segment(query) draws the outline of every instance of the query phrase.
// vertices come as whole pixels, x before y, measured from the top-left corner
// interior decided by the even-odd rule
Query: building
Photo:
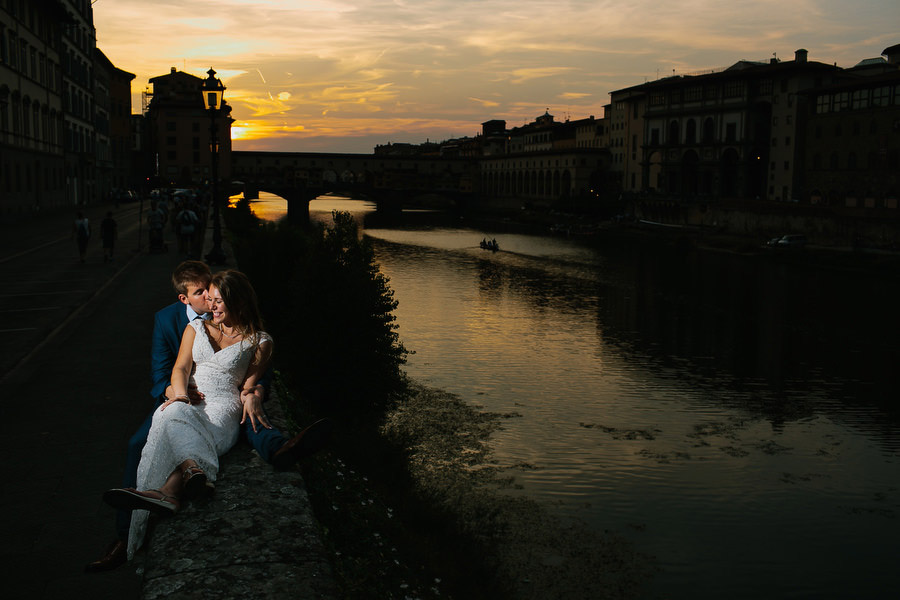
[[[201,91],[202,79],[172,67],[169,74],[152,78],[149,82],[152,86],[146,117],[148,121],[147,125],[148,145],[153,156],[152,163],[156,165],[154,186],[195,186],[209,181],[211,174],[211,126],[215,126],[219,145],[219,178],[228,180],[231,172],[231,107],[225,103],[214,123],[204,107]]]
[[[577,121],[556,122],[548,110],[533,122],[505,132],[506,142],[505,151],[501,152],[496,140],[502,139],[499,128],[505,121],[495,120],[484,122],[482,135],[478,138],[490,152],[483,152],[479,160],[480,172],[479,193],[482,197],[500,202],[507,201],[515,205],[528,205],[563,208],[597,209],[602,201],[597,201],[608,187],[608,174],[610,167],[610,152],[600,144],[605,135],[606,124],[593,118]]]
[[[847,70],[848,78],[838,83],[807,91],[804,95],[810,113],[803,133],[808,149],[805,156],[803,190],[800,201],[835,207],[874,209],[897,209],[900,196],[900,87],[900,45],[883,50],[886,59],[868,59]]]
[[[793,61],[781,61],[774,58],[768,62],[741,61],[722,71],[698,75],[674,76],[612,92],[611,140],[614,148],[614,166],[622,175],[624,191],[654,191],[671,198],[688,199],[761,199],[785,201],[795,198],[802,176],[804,143],[797,136],[807,117],[800,95],[806,90],[829,85],[842,79],[843,70],[837,66],[808,61],[806,50],[798,50]]]
[[[100,49],[95,49],[94,64],[95,129],[97,138],[96,155],[98,190],[101,198],[114,197],[124,191],[136,187],[135,177],[132,171],[131,92],[131,82],[136,75],[116,68]]]
[[[61,0],[68,18],[61,29],[61,41],[59,47],[62,77],[62,95],[65,130],[66,194],[68,204],[77,206],[97,201],[101,197],[97,182],[96,155],[97,136],[94,124],[94,54],[96,47],[96,33],[93,25],[91,4],[89,0]]]
[[[69,204],[66,193],[65,131],[62,77],[61,38],[63,29],[72,25],[64,3],[59,1],[42,0],[27,3],[13,2],[0,2],[0,218],[28,214]]]

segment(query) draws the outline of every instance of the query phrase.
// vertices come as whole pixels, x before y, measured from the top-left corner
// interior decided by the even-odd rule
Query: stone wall
[[[247,600],[269,598],[314,599],[334,599],[339,595],[301,475],[297,469],[278,473],[244,442],[240,442],[222,458],[215,496],[203,503],[188,504],[175,517],[158,521],[150,533],[144,568],[143,598],[147,600],[165,599],[169,600],[186,599]],[[265,404],[275,426],[285,422],[278,397],[274,396]]]

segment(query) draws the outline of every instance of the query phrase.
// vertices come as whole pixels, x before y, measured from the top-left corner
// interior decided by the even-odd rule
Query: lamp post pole
[[[216,72],[211,68],[208,72],[208,77],[201,86],[205,106],[210,116],[210,140],[212,192],[211,200],[213,207],[213,249],[204,257],[208,263],[217,265],[226,263],[226,256],[222,248],[222,236],[220,218],[220,200],[218,190],[218,157],[219,150],[217,117],[222,104],[225,87],[215,76]]]

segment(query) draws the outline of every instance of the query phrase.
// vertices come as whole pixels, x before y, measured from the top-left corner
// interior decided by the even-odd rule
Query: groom
[[[211,279],[210,268],[204,262],[189,260],[181,263],[173,272],[172,283],[178,295],[177,301],[156,313],[152,339],[151,370],[152,382],[151,395],[155,400],[154,409],[129,441],[123,487],[132,488],[136,487],[137,469],[143,448],[146,443],[154,413],[167,398],[174,398],[170,377],[180,345],[182,333],[190,320],[208,318],[207,290]],[[269,423],[262,406],[262,402],[268,386],[268,373],[253,391],[253,396],[245,404],[242,430],[251,446],[268,462],[278,469],[287,469],[304,457],[316,452],[328,441],[332,423],[326,419],[317,421],[289,440]],[[86,571],[94,572],[114,569],[125,562],[131,511],[118,510],[116,521],[117,538],[101,558],[87,565]],[[202,400],[202,395],[195,387],[188,390],[192,402]]]

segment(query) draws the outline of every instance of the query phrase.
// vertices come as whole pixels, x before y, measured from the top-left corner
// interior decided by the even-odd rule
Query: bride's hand
[[[262,386],[256,386],[249,390],[242,390],[240,395],[243,406],[243,414],[241,424],[244,424],[249,416],[254,433],[258,431],[257,424],[268,429],[272,428],[262,408]]]

